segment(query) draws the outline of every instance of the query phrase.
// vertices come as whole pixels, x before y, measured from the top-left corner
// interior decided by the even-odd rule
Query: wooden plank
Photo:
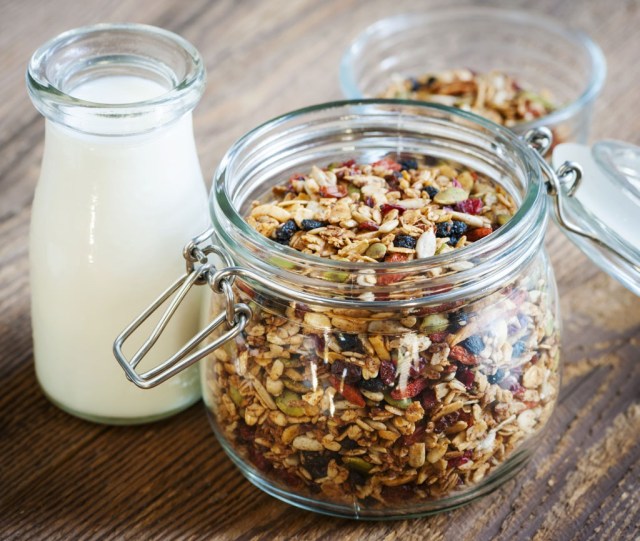
[[[66,29],[95,22],[128,20],[160,25],[183,35],[202,51],[209,74],[208,88],[195,114],[195,131],[203,170],[207,179],[232,141],[266,119],[306,104],[340,98],[337,68],[343,48],[366,24],[393,13],[436,7],[436,0],[290,2],[245,0],[140,3],[132,0],[5,1],[0,5],[0,82],[4,92],[0,105],[0,436],[0,539],[231,539],[246,540],[300,539],[389,540],[398,539],[539,540],[632,540],[640,536],[640,440],[640,300],[596,268],[552,226],[546,242],[558,281],[564,318],[564,380],[558,408],[545,433],[535,442],[536,454],[522,473],[489,496],[451,513],[413,520],[370,523],[328,518],[291,507],[259,491],[239,474],[212,435],[202,408],[197,405],[169,420],[142,427],[116,428],[90,424],[70,417],[52,406],[39,391],[33,370],[30,331],[27,245],[30,204],[42,154],[43,124],[24,91],[24,72],[30,53],[45,40]],[[601,43],[609,64],[609,80],[596,106],[592,135],[640,143],[640,118],[637,101],[640,4],[634,0],[611,3],[595,1],[568,2],[517,0],[491,3],[551,14],[585,29]]]

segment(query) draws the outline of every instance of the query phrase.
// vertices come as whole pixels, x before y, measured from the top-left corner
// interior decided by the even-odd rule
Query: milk
[[[45,393],[60,407],[84,418],[113,423],[128,423],[161,417],[185,407],[199,398],[198,374],[195,367],[150,390],[141,390],[127,380],[111,351],[114,338],[171,283],[184,272],[185,264],[181,254],[184,243],[208,227],[207,198],[194,143],[190,112],[173,123],[145,135],[105,136],[87,135],[47,120],[43,164],[33,203],[30,246],[33,336],[37,378]],[[129,103],[153,98],[166,91],[160,84],[134,76],[110,76],[90,81],[70,93],[75,97],[101,103]],[[197,294],[190,296],[138,370],[148,369],[178,350],[198,329],[199,302]],[[138,347],[145,337],[140,334],[130,340]],[[125,346],[125,353],[131,356],[134,348]],[[141,330],[148,335],[151,324]]]

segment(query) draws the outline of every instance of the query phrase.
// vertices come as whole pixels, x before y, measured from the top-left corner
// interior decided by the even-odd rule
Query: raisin
[[[485,349],[485,345],[483,339],[478,335],[473,335],[468,338],[464,340],[460,343],[466,350],[475,355],[479,354]]]
[[[301,452],[302,463],[305,468],[311,474],[313,478],[319,478],[326,477],[327,473],[327,468],[331,457],[326,456],[319,452],[313,452],[310,451],[306,452]]]
[[[307,219],[305,219],[301,221],[301,226],[303,230],[308,231],[319,228],[324,227],[328,225],[328,222],[321,221],[317,220]]]
[[[275,240],[280,243],[288,245],[290,241],[292,236],[297,232],[298,228],[294,220],[289,220],[286,222],[275,231]]]
[[[358,366],[338,359],[333,362],[331,366],[331,373],[341,380],[348,384],[358,383],[362,377],[362,369]]]
[[[394,239],[393,243],[395,247],[413,249],[415,249],[417,243],[417,239],[409,235],[396,235]]]
[[[347,450],[352,450],[360,446],[357,444],[359,443],[347,437],[340,442],[342,449]]]
[[[359,353],[364,353],[363,344],[357,336],[353,334],[343,333],[339,333],[336,337],[338,343],[342,351],[354,352]]]
[[[360,383],[360,387],[366,391],[377,392],[382,392],[386,387],[385,383],[381,379],[377,378],[372,378],[374,379],[364,380]]]
[[[433,199],[439,192],[440,191],[436,188],[432,186],[427,186],[427,187],[423,189],[425,190],[431,199]]]

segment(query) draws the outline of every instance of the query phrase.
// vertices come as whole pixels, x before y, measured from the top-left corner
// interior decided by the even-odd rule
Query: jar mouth
[[[225,154],[215,174],[210,206],[214,227],[221,240],[238,256],[239,264],[257,268],[296,288],[309,288],[356,300],[365,289],[354,288],[352,283],[336,284],[333,278],[338,272],[356,276],[364,273],[391,274],[400,272],[423,277],[402,290],[401,297],[416,299],[427,295],[430,303],[462,294],[465,286],[476,288],[488,285],[487,281],[511,271],[534,253],[542,241],[547,218],[544,186],[536,159],[525,143],[509,130],[476,115],[441,105],[414,101],[377,99],[337,101],[307,107],[276,117],[244,135]],[[469,143],[469,157],[476,166],[491,153],[504,166],[502,179],[492,179],[505,187],[508,175],[518,175],[521,190],[509,189],[519,206],[511,220],[490,235],[464,248],[427,258],[403,262],[370,263],[338,261],[304,253],[278,243],[260,234],[245,221],[241,208],[251,203],[250,198],[238,195],[250,187],[253,176],[266,181],[270,175],[264,171],[265,165],[251,162],[252,157],[270,156],[268,165],[277,165],[278,156],[310,157],[317,149],[320,162],[340,161],[341,157],[321,156],[326,150],[325,140],[330,140],[356,160],[371,149],[358,148],[357,141],[367,136],[367,121],[372,132],[383,132],[383,125],[398,132],[389,136],[397,145],[398,152],[408,150],[407,135],[413,133],[418,139],[442,137],[447,144],[463,148]],[[430,276],[430,270],[445,267],[460,269],[441,278]],[[399,294],[396,285],[386,288],[392,299]],[[379,149],[378,160],[388,150],[387,146]],[[253,166],[260,169],[254,176]],[[289,177],[281,175],[280,183]],[[501,266],[500,272],[491,272]],[[388,300],[379,306],[388,306]]]
[[[129,23],[112,24],[108,23],[77,28],[58,35],[38,48],[31,57],[26,73],[27,90],[36,108],[47,118],[83,133],[99,135],[128,135],[148,132],[176,120],[195,107],[202,95],[206,80],[206,72],[199,52],[186,40],[174,33],[149,25]],[[103,77],[124,77],[142,78],[161,89],[149,95],[130,101],[103,99],[93,101],[74,94],[76,89],[87,83]]]

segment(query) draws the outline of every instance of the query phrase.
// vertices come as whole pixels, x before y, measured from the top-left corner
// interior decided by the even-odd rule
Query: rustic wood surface
[[[258,123],[280,113],[308,104],[340,98],[337,68],[342,49],[363,27],[379,18],[437,2],[330,0],[256,1],[209,0],[140,2],[132,0],[0,0],[0,387],[0,539],[412,539],[501,540],[636,539],[640,534],[640,300],[599,270],[552,228],[548,242],[560,289],[564,322],[564,381],[559,406],[532,460],[520,475],[489,496],[454,512],[416,520],[370,523],[329,518],[292,508],[260,492],[241,476],[222,451],[209,428],[202,406],[195,406],[170,420],[136,428],[114,428],[82,422],[62,412],[45,400],[36,382],[32,361],[27,250],[30,206],[42,156],[43,122],[27,98],[23,73],[32,50],[65,29],[96,22],[136,21],[158,25],[184,35],[204,54],[209,74],[208,88],[195,114],[196,139],[205,176],[210,177],[218,160],[233,140]],[[572,2],[518,0],[501,4],[552,14],[586,30],[602,45],[609,64],[608,82],[597,106],[591,135],[640,143],[640,61],[640,2],[624,0]]]

